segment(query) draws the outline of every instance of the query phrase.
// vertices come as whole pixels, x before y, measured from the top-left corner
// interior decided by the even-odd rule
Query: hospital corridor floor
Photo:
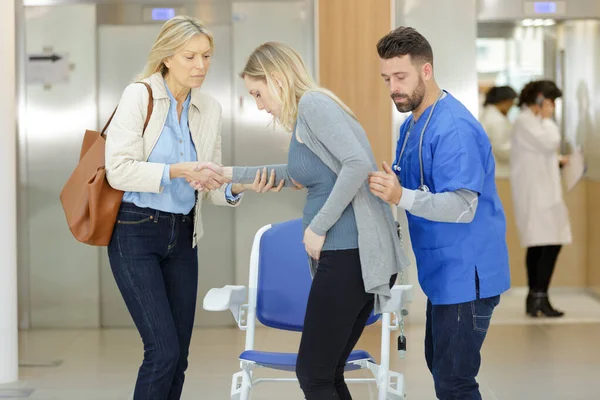
[[[483,364],[478,378],[483,398],[491,400],[579,400],[598,399],[600,391],[600,302],[584,293],[557,293],[552,299],[556,306],[565,310],[570,317],[563,320],[547,320],[533,321],[522,316],[523,294],[516,291],[504,297],[496,313],[483,350]],[[20,383],[0,386],[0,399],[46,400],[130,400],[137,371],[142,358],[142,348],[139,336],[134,329],[103,329],[99,330],[29,330],[20,333]],[[228,399],[232,374],[239,370],[238,357],[244,345],[244,333],[232,328],[197,329],[194,334],[183,400]],[[424,326],[417,317],[407,328],[408,348],[407,359],[401,360],[393,351],[391,369],[405,374],[408,400],[435,399],[432,380],[423,357]],[[275,351],[293,352],[297,349],[299,334],[260,328],[257,333],[256,348]],[[254,388],[252,400],[303,399],[297,383],[265,383]],[[378,361],[381,332],[376,324],[366,330],[357,347],[369,351]],[[376,385],[352,384],[350,388],[356,400],[377,399]],[[256,377],[271,376],[287,377],[291,374],[259,370]],[[371,377],[364,371],[350,373],[346,377]],[[391,338],[395,344],[396,333]],[[413,308],[412,313],[421,312]]]

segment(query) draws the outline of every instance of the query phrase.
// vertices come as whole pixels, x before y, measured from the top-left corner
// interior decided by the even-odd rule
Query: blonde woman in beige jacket
[[[130,84],[124,91],[116,114],[108,130],[106,148],[107,177],[111,186],[125,192],[108,252],[113,275],[144,344],[144,359],[139,371],[134,393],[134,400],[157,399],[179,400],[182,392],[195,313],[198,278],[198,255],[195,247],[202,234],[201,207],[204,197],[218,205],[236,206],[245,187],[241,185],[224,184],[224,179],[209,169],[197,171],[200,160],[221,163],[220,106],[216,100],[199,90],[208,71],[213,50],[213,37],[201,22],[188,17],[175,17],[163,26],[152,48],[141,81],[150,85],[153,95],[153,111],[147,127],[143,132],[149,98],[147,88],[141,83]],[[213,191],[200,195],[188,184],[189,180],[199,181]]]

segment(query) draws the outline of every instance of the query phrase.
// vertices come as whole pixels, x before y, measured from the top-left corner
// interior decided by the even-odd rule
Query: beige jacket
[[[157,73],[144,80],[153,88],[154,108],[146,130],[142,138],[142,131],[149,99],[146,87],[138,82],[125,87],[116,113],[107,131],[106,148],[106,170],[108,182],[113,188],[124,191],[162,193],[161,182],[165,164],[147,162],[150,155],[164,127],[170,106],[170,100],[161,74]],[[199,161],[210,161],[221,164],[221,106],[215,99],[203,93],[198,89],[192,89],[189,112],[189,126]],[[210,199],[214,204],[236,206],[226,201],[224,186],[219,190],[210,192],[204,196],[199,196],[195,208],[195,223],[193,247],[203,235],[201,212],[202,199]]]

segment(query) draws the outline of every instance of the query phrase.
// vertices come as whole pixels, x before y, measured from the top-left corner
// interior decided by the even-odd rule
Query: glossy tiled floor
[[[523,297],[521,292],[515,291],[505,296],[496,314],[483,351],[483,364],[479,379],[484,399],[497,400],[556,400],[560,399],[579,400],[598,399],[600,391],[600,303],[583,294],[559,293],[553,297],[555,305],[567,310],[569,317],[563,321],[532,322],[522,316]],[[127,400],[131,394],[137,368],[142,357],[141,342],[135,330],[102,330],[50,331],[21,332],[21,358],[24,365],[20,370],[21,383],[0,388],[0,399],[7,395],[7,389],[29,388],[35,390],[25,399],[38,400]],[[238,367],[236,359],[244,344],[243,335],[234,328],[199,330],[195,332],[183,400],[228,399],[231,375]],[[406,361],[393,357],[392,368],[405,373],[409,399],[435,399],[432,382],[423,358],[423,325],[412,325],[407,328],[409,351]],[[283,333],[260,329],[256,347],[284,351],[295,351],[299,338],[297,334]],[[296,383],[258,385],[252,400],[303,399]],[[380,333],[375,326],[367,329],[358,346],[377,354],[379,347]],[[356,385],[351,387],[355,399],[376,399],[375,386]],[[369,375],[355,372],[356,377]]]

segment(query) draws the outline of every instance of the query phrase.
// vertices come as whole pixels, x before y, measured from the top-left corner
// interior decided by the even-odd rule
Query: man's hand
[[[369,176],[369,186],[371,191],[374,195],[387,202],[396,206],[398,205],[402,196],[402,188],[395,173],[392,170],[386,162],[383,162],[382,166],[384,171],[372,172]]]

